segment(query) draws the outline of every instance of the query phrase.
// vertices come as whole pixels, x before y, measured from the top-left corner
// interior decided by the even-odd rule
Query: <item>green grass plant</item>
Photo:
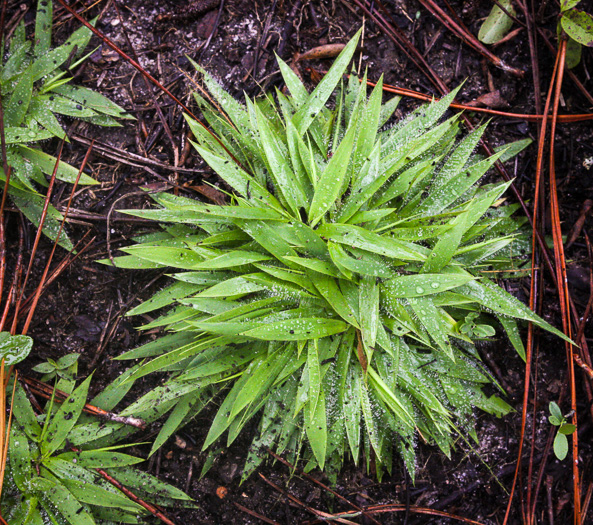
[[[84,120],[100,126],[120,126],[115,118],[131,118],[123,109],[102,95],[90,89],[71,85],[72,71],[91,54],[83,54],[93,33],[88,28],[82,27],[70,35],[62,45],[52,48],[52,0],[38,0],[33,38],[27,38],[25,22],[19,23],[9,41],[4,54],[5,41],[2,45],[3,55],[0,67],[0,84],[4,117],[4,136],[6,144],[7,164],[12,169],[7,191],[12,201],[35,225],[39,225],[44,205],[44,196],[39,193],[38,188],[48,186],[46,175],[52,176],[57,159],[32,146],[46,140],[56,137],[68,140],[60,118]],[[62,217],[58,210],[50,206],[42,231],[52,240],[56,239]],[[60,162],[55,175],[58,180],[72,183],[76,180],[78,169],[64,162]],[[68,250],[73,246],[66,233],[62,232],[59,243]],[[97,184],[95,180],[83,173],[78,184],[85,185]],[[0,183],[3,188],[7,176],[0,165]]]
[[[457,90],[437,102],[419,108],[393,125],[389,123],[399,101],[395,98],[383,103],[381,79],[367,99],[366,78],[343,80],[359,39],[359,33],[346,47],[311,94],[284,61],[277,60],[288,91],[239,104],[199,67],[213,103],[194,95],[217,139],[188,116],[197,152],[228,186],[229,204],[222,207],[164,193],[153,196],[158,208],[127,213],[165,223],[162,232],[141,236],[114,262],[121,268],[155,268],[167,270],[174,283],[128,313],[134,316],[170,308],[143,328],[164,327],[169,334],[123,355],[120,359],[143,359],[129,380],[157,372],[167,373],[166,384],[150,394],[155,407],[170,413],[153,446],[153,452],[217,396],[221,401],[203,446],[230,445],[247,427],[254,436],[243,473],[244,479],[260,464],[268,447],[292,460],[305,459],[307,471],[318,466],[334,477],[347,457],[375,465],[379,478],[400,456],[414,478],[416,440],[433,443],[448,455],[459,433],[476,439],[474,408],[502,416],[511,408],[492,392],[499,388],[481,361],[475,343],[506,333],[519,353],[524,354],[516,321],[525,321],[562,335],[494,282],[497,274],[519,269],[529,245],[522,229],[524,221],[513,216],[518,206],[506,204],[502,196],[510,183],[480,184],[490,167],[526,145],[522,141],[485,158],[475,152],[485,125],[460,138],[459,117],[443,118]]]

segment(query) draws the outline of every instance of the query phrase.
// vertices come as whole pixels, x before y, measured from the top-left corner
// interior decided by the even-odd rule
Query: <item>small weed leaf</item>
[[[512,26],[513,20],[502,10],[498,4],[494,4],[490,13],[480,28],[478,35],[479,40],[486,44],[495,44],[505,37]],[[506,11],[514,15],[516,14],[511,0],[501,0],[500,5],[504,7]]]
[[[555,455],[561,461],[565,459],[567,455],[568,451],[568,441],[566,435],[561,433],[557,433],[553,443],[553,447]]]
[[[12,335],[8,332],[0,332],[0,357],[4,362],[4,366],[10,366],[18,363],[24,360],[29,354],[33,346],[33,341],[31,337],[20,335]]]
[[[588,13],[581,11],[573,10],[569,10],[563,13],[561,20],[562,29],[576,42],[587,47],[593,47],[593,17]]]
[[[458,431],[474,436],[474,407],[502,416],[512,408],[496,395],[486,397],[481,388],[490,382],[473,342],[494,337],[500,324],[519,353],[524,355],[516,320],[530,321],[555,333],[560,333],[483,275],[483,271],[507,273],[524,263],[515,256],[528,243],[523,220],[512,217],[517,206],[495,205],[509,184],[479,185],[495,159],[507,159],[527,146],[525,141],[500,150],[489,160],[473,154],[484,126],[458,141],[459,123],[456,117],[439,123],[457,92],[419,109],[387,129],[383,127],[397,105],[397,99],[382,104],[380,86],[367,99],[366,84],[355,77],[342,81],[357,44],[358,33],[311,95],[287,65],[278,61],[290,96],[279,92],[240,105],[199,67],[217,108],[200,96],[195,97],[208,120],[234,158],[187,116],[199,155],[233,190],[227,206],[214,206],[168,194],[154,195],[156,209],[125,212],[163,222],[163,233],[139,238],[114,264],[129,268],[165,268],[175,282],[129,314],[139,314],[169,308],[143,328],[165,327],[170,334],[124,355],[119,359],[146,358],[129,377],[128,382],[153,372],[168,372],[170,381],[127,408],[123,413],[170,414],[151,452],[218,395],[222,398],[203,447],[220,448],[225,434],[229,446],[255,417],[259,418],[259,431],[248,454],[243,480],[262,462],[257,453],[264,445],[293,461],[305,459],[307,469],[322,467],[334,480],[348,454],[356,463],[373,458],[378,477],[392,468],[398,452],[413,477],[415,432],[449,455]],[[326,103],[335,92],[335,104],[331,110]]]

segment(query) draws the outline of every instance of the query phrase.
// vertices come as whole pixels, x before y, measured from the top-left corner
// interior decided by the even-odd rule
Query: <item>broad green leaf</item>
[[[377,334],[378,326],[380,322],[379,312],[380,308],[380,296],[379,287],[375,278],[367,276],[361,279],[360,286],[360,293],[361,331],[364,341],[370,349],[375,346]]]
[[[157,293],[150,299],[144,302],[126,313],[127,316],[130,316],[144,314],[169,305],[175,301],[182,299],[202,289],[202,285],[183,282],[176,282]]]
[[[41,497],[50,502],[69,524],[74,525],[95,525],[95,521],[90,513],[81,505],[73,494],[63,485],[38,476],[33,478],[29,483],[30,490],[34,491]]]
[[[140,463],[146,460],[132,456],[111,450],[83,450],[79,452],[66,452],[55,457],[66,462],[74,463],[80,467],[91,468],[110,468],[128,466]]]
[[[44,457],[48,457],[54,452],[63,446],[70,431],[76,423],[86,402],[87,395],[92,376],[89,376],[61,405],[56,414],[52,417],[41,445],[41,452]]]
[[[161,481],[150,474],[132,468],[124,467],[125,468],[108,469],[108,473],[129,489],[137,489],[149,494],[157,494],[163,497],[184,501],[193,501],[190,497],[182,491],[176,488],[171,485]]]
[[[350,127],[340,145],[321,174],[319,180],[316,185],[314,195],[309,210],[309,217],[311,226],[315,226],[321,219],[326,212],[335,205],[337,200],[341,193],[349,162],[356,135],[357,128],[354,122]]]
[[[298,319],[292,319],[270,323],[266,325],[241,333],[247,337],[271,341],[290,341],[316,339],[340,333],[346,330],[348,325],[342,321],[334,319],[312,318],[302,318]]]
[[[303,267],[328,276],[335,277],[339,277],[339,271],[334,265],[329,262],[306,258],[298,257],[287,256],[284,258]]]
[[[526,354],[524,346],[519,333],[518,327],[516,321],[512,318],[508,317],[504,315],[499,315],[497,316],[511,343],[521,358],[521,359],[526,360]]]
[[[278,137],[271,129],[266,118],[256,106],[255,111],[257,116],[258,128],[261,135],[261,141],[265,155],[278,191],[282,194],[295,215],[298,215],[298,210],[307,206],[306,188],[301,187],[301,182],[295,177],[292,165],[290,164],[282,137]]]
[[[568,37],[566,45],[566,49],[565,68],[572,69],[580,63],[582,55],[582,45],[570,37]]]
[[[309,414],[312,418],[315,416],[321,390],[321,373],[319,359],[318,340],[309,340],[307,347],[307,364],[309,384],[308,400],[309,406]]]
[[[24,493],[27,489],[27,485],[33,474],[32,466],[33,458],[29,445],[28,438],[19,428],[19,426],[12,424],[10,432],[10,439],[9,443],[8,456],[12,478],[18,489]]]
[[[360,451],[361,430],[360,426],[361,420],[361,384],[363,380],[360,368],[353,366],[348,366],[347,387],[345,390],[343,400],[344,424],[348,441],[354,462],[357,464],[359,459]]]
[[[392,298],[411,298],[434,294],[459,287],[475,279],[471,274],[427,274],[405,275],[397,277],[383,283],[383,287],[386,292]]]
[[[453,352],[449,343],[447,330],[444,329],[443,322],[438,308],[434,304],[429,297],[416,297],[412,298],[408,298],[408,302],[417,317],[441,350],[443,350],[450,359],[454,362]]]
[[[325,104],[341,79],[356,49],[362,30],[361,28],[349,42],[336,59],[330,69],[307,99],[302,103],[293,120],[300,134],[304,134]]]
[[[312,282],[322,296],[339,316],[352,326],[358,327],[359,325],[355,315],[340,289],[335,279],[325,275],[317,275],[311,278]]]
[[[100,486],[73,479],[68,480],[64,479],[62,483],[75,498],[79,501],[87,504],[110,508],[118,508],[127,512],[134,513],[142,512],[143,507],[131,500],[122,493],[114,492]]]
[[[312,405],[308,404],[306,408],[305,419],[305,427],[308,439],[319,467],[323,469],[326,461],[327,441],[327,421],[326,412],[325,393],[321,389],[314,413]]]
[[[562,28],[568,35],[568,36],[581,45],[589,47],[593,47],[593,17],[587,12],[575,10],[567,10],[562,15],[560,20]]]
[[[125,110],[104,96],[97,92],[87,88],[65,84],[52,89],[52,91],[72,100],[98,113],[108,115],[119,118],[131,119],[134,118],[124,112]]]
[[[499,287],[485,280],[481,282],[475,281],[469,282],[461,292],[472,297],[480,304],[499,314],[511,316],[528,321],[570,342],[570,340],[561,332],[542,319],[517,299],[506,292]]]
[[[249,374],[245,371],[246,380],[244,384],[234,400],[229,417],[231,420],[238,415],[240,411],[256,400],[260,399],[264,392],[268,389],[287,362],[288,358],[287,352],[279,351],[271,355]]]
[[[582,0],[562,0],[560,1],[561,11],[563,12],[567,10],[571,9],[577,6],[581,1]]]
[[[418,247],[413,247],[408,243],[401,242],[393,238],[378,235],[360,227],[344,224],[328,223],[319,227],[317,231],[319,235],[335,242],[348,245],[391,258],[396,259],[412,261],[423,261],[425,258]]]
[[[563,433],[558,432],[554,440],[553,446],[556,457],[561,461],[565,459],[568,453],[568,441],[566,435],[562,434]]]
[[[486,19],[481,26],[478,35],[479,40],[486,44],[495,44],[504,38],[512,26],[513,20],[501,8],[498,4],[495,4]],[[500,0],[500,5],[504,7],[508,13],[514,15],[516,14],[511,0]]]
[[[564,416],[563,416],[562,412],[557,403],[553,402],[549,402],[549,411],[551,415],[552,416],[558,421],[560,422],[564,420]]]
[[[53,19],[53,2],[48,0],[46,1],[39,0],[37,8],[35,24],[35,46],[34,51],[36,56],[40,57],[49,52],[51,45],[51,38]]]
[[[13,92],[4,111],[4,126],[18,128],[23,122],[31,101],[33,86],[33,80],[30,68],[27,68],[22,74],[20,79]],[[22,129],[23,136],[29,133]],[[22,142],[28,142],[25,137]]]
[[[40,141],[54,137],[52,132],[42,129],[15,127],[6,127],[4,131],[6,144],[22,144]]]
[[[196,145],[196,148],[200,155],[217,174],[242,196],[249,200],[253,199],[259,202],[264,203],[273,209],[278,210],[283,209],[277,199],[261,186],[239,166],[235,162],[229,158],[225,159],[218,156],[214,155],[202,147]]]
[[[364,382],[360,384],[360,401],[366,429],[370,443],[380,461],[381,459],[381,448],[379,442],[379,436],[380,432],[377,424],[376,415],[376,409],[371,404],[369,393],[368,385]]]
[[[29,354],[33,346],[33,338],[23,335],[12,335],[8,332],[0,332],[0,360],[3,360],[4,366],[10,366],[18,363],[24,360]]]
[[[30,148],[21,145],[18,149],[21,156],[41,169],[46,175],[52,175],[58,159],[39,150]],[[68,164],[60,160],[56,174],[56,179],[66,182],[75,183],[79,170]],[[99,183],[83,173],[79,180],[79,184],[84,185],[95,185]]]

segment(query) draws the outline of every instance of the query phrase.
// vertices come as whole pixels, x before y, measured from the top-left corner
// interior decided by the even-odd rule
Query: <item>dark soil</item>
[[[135,69],[94,36],[97,50],[76,74],[77,83],[100,91],[127,109],[137,119],[115,129],[73,125],[71,143],[66,146],[66,161],[79,166],[86,151],[85,137],[150,160],[117,162],[94,150],[89,169],[102,185],[81,191],[76,198],[69,232],[75,242],[88,232],[93,244],[49,288],[40,301],[31,332],[36,342],[32,363],[74,352],[81,353],[81,375],[94,371],[97,391],[124,370],[126,364],[112,358],[152,337],[134,329],[142,320],[119,317],[167,282],[152,272],[117,271],[94,262],[128,243],[132,234],[156,228],[153,224],[132,220],[112,210],[145,206],[148,200],[138,188],[169,183],[181,187],[180,193],[203,199],[201,183],[218,181],[192,149],[186,149],[188,130],[179,108],[153,85],[148,87]],[[299,1],[225,0],[218,19],[220,0],[129,0],[118,2],[121,20],[112,4],[104,2],[84,14],[87,19],[101,13],[97,28],[130,55],[138,54],[140,64],[183,102],[195,108],[190,94],[194,87],[184,73],[196,78],[187,56],[205,66],[234,96],[255,95],[280,83],[273,52],[290,62],[296,54],[323,44],[346,42],[363,23],[362,11],[336,0]],[[506,340],[480,349],[518,412],[501,419],[479,413],[478,428],[481,444],[470,447],[461,438],[450,460],[428,445],[418,442],[418,475],[413,486],[400,467],[378,484],[363,466],[346,465],[335,490],[356,506],[403,504],[440,510],[488,524],[502,524],[518,451],[524,367]],[[167,511],[176,524],[262,523],[250,510],[268,518],[267,523],[313,523],[317,512],[336,513],[352,511],[353,507],[331,495],[329,491],[280,463],[270,462],[243,484],[239,484],[243,458],[250,440],[247,436],[222,453],[202,480],[199,475],[206,457],[200,449],[209,425],[209,413],[204,413],[161,449],[145,468],[193,496],[200,509]],[[502,59],[525,72],[523,79],[496,68],[459,40],[415,0],[384,1],[385,10],[451,88],[465,81],[458,100],[465,103],[499,89],[501,111],[535,114],[531,58],[525,29],[493,51]],[[588,123],[560,125],[556,138],[557,175],[564,234],[572,229],[586,200],[593,197],[590,167],[593,162],[593,128]],[[368,16],[363,50],[356,57],[375,82],[384,73],[385,82],[439,97],[427,78]],[[548,401],[557,400],[566,378],[565,352],[559,341],[542,335],[537,363],[538,404],[535,408],[536,430],[527,440],[533,447],[535,473],[539,467],[551,426],[545,421]],[[543,484],[538,496],[540,523],[571,523],[572,472],[568,460],[560,462],[547,456]],[[582,234],[568,250],[570,288],[580,313],[589,297],[587,252]],[[493,146],[537,135],[537,125],[516,119],[497,116],[486,131],[487,141]],[[591,420],[583,386],[584,375],[578,370],[577,380],[582,418],[580,434],[584,488],[589,487],[592,462]],[[536,148],[534,144],[507,167],[525,201],[533,198]],[[491,3],[468,0],[452,2],[453,8],[475,35]],[[380,524],[453,523],[449,518],[416,514],[413,509],[373,515]],[[569,78],[565,78],[561,113],[590,113],[591,107]],[[547,90],[555,55],[542,46],[538,51],[542,90]],[[559,327],[557,296],[546,277],[544,316]],[[574,73],[591,92],[593,63],[589,49]],[[551,2],[542,9],[540,23],[554,41],[557,6]],[[324,60],[296,64],[306,81],[327,70],[331,62]],[[60,31],[71,31],[78,23],[56,6],[56,18],[66,23]],[[524,300],[529,295],[529,282],[513,282],[514,292]],[[62,206],[70,188],[60,186],[53,203]],[[404,98],[398,111],[401,117],[418,103]],[[170,129],[170,137],[155,110],[154,95]],[[51,247],[42,241],[38,272]],[[152,439],[155,428],[134,438],[138,443]],[[519,506],[516,501],[510,523],[520,523]],[[368,516],[358,516],[347,523],[373,523]],[[312,472],[313,479],[329,484],[321,472]],[[183,170],[173,170],[177,154],[183,161]],[[76,2],[78,12],[94,1]],[[45,151],[56,153],[57,144],[49,143]],[[149,449],[137,448],[134,453],[146,455]],[[141,386],[149,390],[152,379]],[[19,2],[8,2],[17,10]]]

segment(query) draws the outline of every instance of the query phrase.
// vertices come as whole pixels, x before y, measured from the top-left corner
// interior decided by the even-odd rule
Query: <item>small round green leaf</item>
[[[576,6],[582,1],[580,0],[561,0],[560,4],[561,8],[561,11],[564,12],[575,7]]]
[[[563,460],[566,458],[568,451],[568,440],[564,434],[558,433],[555,438],[553,446],[554,448],[554,452],[556,456],[559,460]]]
[[[0,358],[4,358],[4,365],[12,365],[23,361],[29,354],[33,345],[33,341],[30,337],[22,335],[11,336],[7,331],[0,333]]]
[[[589,14],[582,11],[571,10],[564,13],[561,19],[561,25],[563,30],[574,40],[580,44],[589,47],[593,47],[593,17]]]
[[[479,40],[486,44],[495,44],[504,38],[512,26],[513,20],[495,3],[490,13],[480,28],[478,35]],[[515,14],[515,11],[510,0],[500,0],[500,4],[510,13]]]
[[[549,407],[549,411],[551,415],[555,417],[558,421],[562,421],[564,419],[563,416],[562,412],[559,406],[554,402],[550,402]]]
[[[562,424],[562,420],[552,415],[548,417],[549,422],[553,425],[555,426],[559,426]]]
[[[558,430],[561,434],[568,435],[572,434],[576,430],[576,426],[573,424],[562,424]]]
[[[579,63],[581,59],[582,51],[582,46],[576,41],[569,37],[567,41],[566,51],[565,66],[569,69],[576,67]]]

